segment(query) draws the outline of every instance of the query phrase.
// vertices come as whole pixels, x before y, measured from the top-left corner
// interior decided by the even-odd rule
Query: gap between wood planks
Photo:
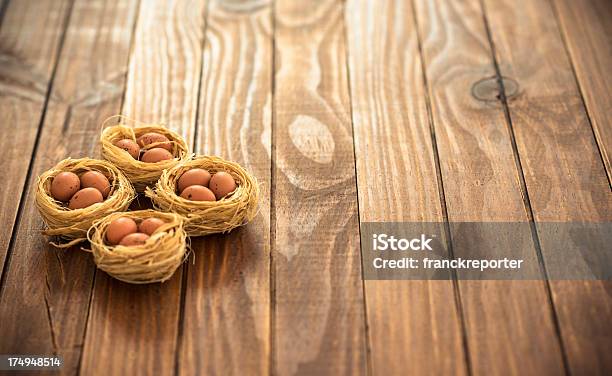
[[[504,82],[496,55],[495,45],[491,33],[490,25],[487,16],[486,8],[483,0],[479,0],[484,25],[491,52],[491,57],[499,89],[499,100],[502,105],[506,124],[510,138],[512,150],[519,179],[520,186],[524,204],[527,211],[528,218],[531,232],[534,243],[539,266],[545,280],[546,291],[546,295],[555,332],[560,347],[563,366],[565,374],[569,375],[569,367],[567,354],[564,342],[562,337],[558,315],[552,296],[552,292],[548,277],[548,274],[542,252],[540,240],[537,231],[534,219],[533,211],[526,182],[519,152],[518,151],[514,129],[506,95]]]
[[[357,204],[357,208],[359,244],[359,248],[361,268],[361,283],[363,299],[364,335],[364,344],[366,352],[366,371],[368,375],[374,375],[371,352],[370,335],[370,329],[368,323],[368,310],[364,271],[363,264],[364,266],[363,250],[361,246],[361,235],[362,233],[360,215],[359,189],[356,147],[355,142],[356,136],[354,120],[354,114],[351,81],[351,75],[349,57],[349,40],[345,14],[347,10],[346,5],[347,1],[344,1],[342,10],[343,30],[343,35],[345,47],[345,67],[347,76],[349,112],[353,144],[354,175],[355,189]]]
[[[269,368],[270,374],[276,374],[276,342],[274,329],[276,324],[276,261],[274,256],[276,251],[276,227],[277,223],[276,208],[276,187],[275,183],[276,179],[276,143],[274,142],[276,135],[276,108],[275,104],[276,90],[276,25],[276,0],[271,0],[271,17],[272,49],[271,62],[272,66],[271,73],[271,109],[270,132],[270,199],[270,240],[269,273],[269,287],[270,291],[269,300],[270,304],[269,309],[269,338],[268,336],[270,350],[269,357]]]
[[[417,46],[423,82],[425,98],[425,103],[431,138],[434,161],[436,168],[436,176],[442,213],[442,219],[444,223],[444,229],[449,256],[449,258],[454,259],[454,254],[444,187],[442,176],[442,170],[437,142],[431,103],[429,82],[427,76],[426,66],[423,54],[422,39],[418,25],[418,15],[414,0],[411,0],[411,6],[413,17],[413,21],[417,38]],[[455,304],[460,325],[464,359],[467,374],[472,375],[472,365],[469,346],[466,321],[456,269],[451,271],[453,290],[453,294],[455,298]]]

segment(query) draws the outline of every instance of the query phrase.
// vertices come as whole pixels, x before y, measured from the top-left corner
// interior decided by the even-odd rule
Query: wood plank
[[[78,0],[74,5],[61,54],[32,171],[31,185],[35,177],[65,157],[94,156],[98,141],[99,124],[107,117],[118,111],[123,87],[132,27],[135,18],[135,7],[132,2],[122,1],[98,4],[83,0]],[[0,305],[0,315],[3,323],[0,347],[2,354],[62,354],[64,361],[62,373],[73,374],[77,372],[82,346],[94,272],[94,266],[90,255],[75,248],[64,251],[52,249],[40,233],[43,225],[34,205],[33,190],[28,188],[23,213],[16,226],[16,234]],[[93,26],[91,19],[99,20]]]
[[[360,217],[361,222],[444,222],[427,110],[420,56],[413,11],[410,3],[400,0],[379,1],[349,1],[345,11],[352,110],[355,138]],[[366,301],[372,369],[373,374],[404,374],[408,363],[411,374],[465,374],[467,370],[462,342],[461,324],[455,301],[452,281],[379,281],[367,280],[365,284]]]
[[[366,370],[365,324],[361,275],[353,140],[351,126],[342,12],[344,6],[338,1],[298,2],[288,0],[275,2],[275,79],[273,141],[273,157],[276,167],[273,173],[273,261],[275,283],[274,324],[275,371],[280,374],[364,374]]]
[[[554,0],[554,4],[557,11],[560,26],[581,89],[581,93],[586,103],[586,107],[606,168],[608,180],[612,180],[612,168],[610,162],[610,155],[612,151],[612,106],[612,78],[608,72],[612,66],[612,43],[610,39],[612,32],[612,4],[606,0],[573,1],[569,0]]]
[[[479,3],[475,1],[461,2],[439,0],[430,2],[417,1],[416,6],[432,109],[449,221],[493,221],[528,222],[528,217],[523,200],[509,132],[500,102],[485,102],[477,100],[470,94],[473,83],[496,74]],[[503,374],[507,373],[554,374],[563,373],[563,361],[544,281],[469,281],[461,280],[459,284],[466,325],[467,337],[472,372],[476,374]],[[485,254],[510,255],[517,245],[510,239],[504,238],[496,231],[482,231],[478,247],[462,246],[464,239],[453,236],[454,256]],[[536,253],[533,243],[529,243],[526,256],[535,259]],[[524,238],[531,239],[529,227],[525,226]]]
[[[205,1],[184,2],[160,0],[154,3],[142,1],[140,6],[127,78],[127,86],[122,111],[123,115],[145,122],[163,122],[184,136],[188,143],[192,145],[196,119],[198,88],[200,76],[205,13]],[[166,283],[147,285],[129,285],[113,279],[101,272],[96,274],[81,371],[85,374],[171,374],[175,369],[180,310],[182,268]]]
[[[187,265],[187,277],[183,327],[179,355],[179,374],[191,375],[200,373],[225,375],[270,374],[270,267],[270,176],[272,61],[271,2],[240,3],[218,0],[209,5],[206,31],[198,133],[196,152],[207,155],[216,155],[238,162],[257,177],[261,190],[260,212],[253,222],[228,234],[192,240],[192,247],[196,253],[194,263]]]
[[[167,124],[182,135],[191,146],[197,109],[197,95],[201,68],[203,32],[206,0],[172,1],[157,1],[153,3],[145,1],[141,6],[135,43],[129,69],[128,84],[123,105],[122,114],[142,122],[153,122]]]
[[[11,137],[1,137],[0,142],[0,149],[5,152],[0,173],[0,178],[10,189],[3,189],[0,193],[0,225],[4,230],[0,236],[0,265],[4,265],[24,185],[26,181],[29,167],[44,108],[52,73],[56,63],[61,37],[67,25],[66,21],[71,1],[17,1],[6,4],[2,4],[4,11],[0,33],[0,109],[6,129],[11,129]],[[40,44],[30,43],[36,39]],[[4,269],[0,267],[0,278]]]
[[[510,2],[486,1],[486,8],[501,73],[517,80],[522,88],[522,94],[508,104],[534,217],[537,222],[569,222],[574,221],[603,222],[612,220],[612,193],[593,134],[550,3],[543,1],[532,1],[519,8]],[[551,281],[550,285],[571,372],[577,374],[607,374],[612,367],[608,349],[612,346],[612,329],[609,324],[612,314],[612,302],[609,297],[610,281]],[[544,262],[552,263],[559,251],[542,243]],[[586,236],[582,235],[559,234],[559,236]]]

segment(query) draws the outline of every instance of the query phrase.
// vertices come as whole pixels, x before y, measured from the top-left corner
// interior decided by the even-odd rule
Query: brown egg
[[[170,152],[172,152],[172,144],[167,137],[161,134],[153,132],[149,132],[142,135],[137,139],[138,144],[142,147],[144,147],[150,144],[157,143],[162,143],[155,146],[157,148],[161,148],[165,149]]]
[[[119,244],[125,246],[139,246],[144,244],[149,237],[148,235],[141,233],[136,232],[138,233],[133,233],[126,236],[121,240]]]
[[[80,209],[88,207],[96,203],[101,203],[104,199],[101,192],[95,188],[87,187],[89,188],[84,188],[75,193],[70,200],[68,207],[71,209]]]
[[[236,189],[236,183],[231,175],[225,172],[216,172],[212,177],[210,181],[209,186],[212,191],[215,195],[218,200],[224,197]]]
[[[158,218],[148,218],[144,220],[143,220],[138,227],[138,229],[140,232],[148,235],[152,235],[159,227],[166,223],[166,222]]]
[[[130,234],[135,233],[138,231],[136,222],[132,219],[127,217],[119,217],[110,223],[106,230],[106,238],[107,242],[111,245],[116,245],[126,236]]]
[[[123,139],[114,143],[114,145],[124,150],[130,154],[134,159],[138,159],[140,152],[140,148],[137,143],[132,140],[128,139]]]
[[[213,192],[209,189],[205,187],[198,185],[194,185],[188,187],[183,190],[180,196],[188,200],[195,201],[215,201],[215,196]]]
[[[197,168],[186,171],[182,174],[178,181],[178,191],[181,192],[186,188],[193,185],[199,185],[207,187],[211,178],[210,173],[204,169]]]
[[[145,152],[142,157],[141,161],[149,163],[156,163],[164,160],[168,160],[173,158],[171,153],[165,149],[161,148],[154,148]]]
[[[88,171],[80,176],[81,187],[85,188],[90,187],[97,189],[101,192],[103,197],[106,198],[110,192],[110,183],[106,176],[101,173],[97,171]]]
[[[57,200],[65,202],[69,201],[72,196],[80,189],[80,182],[79,177],[75,174],[71,172],[61,172],[53,178],[50,189],[51,196]]]

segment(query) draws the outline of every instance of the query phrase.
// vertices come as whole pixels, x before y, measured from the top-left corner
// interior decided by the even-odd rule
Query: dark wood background
[[[591,375],[612,373],[612,284],[599,281],[362,281],[359,245],[359,221],[530,221],[610,221],[612,217],[611,169],[612,3],[606,0],[467,0],[274,1],[204,0],[0,0],[0,111],[2,115],[0,213],[0,354],[61,354],[65,361],[62,373],[146,375],[363,374]],[[123,284],[96,270],[90,256],[76,247],[66,251],[51,248],[39,231],[44,227],[34,205],[33,188],[38,175],[65,157],[99,156],[99,126],[107,117],[119,113],[146,122],[163,122],[182,134],[197,153],[218,155],[241,163],[262,182],[263,198],[257,220],[231,234],[191,240],[195,255],[167,283],[142,286]],[[545,244],[532,250],[545,263],[556,255]]]

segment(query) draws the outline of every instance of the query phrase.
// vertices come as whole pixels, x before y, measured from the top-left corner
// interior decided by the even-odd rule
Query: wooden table
[[[2,115],[1,238],[0,354],[62,354],[65,374],[125,375],[385,374],[610,374],[612,367],[612,284],[599,281],[363,281],[359,243],[360,221],[611,221],[612,215],[611,173],[612,121],[612,4],[605,0],[528,0],[409,1],[177,0],[3,0],[0,15],[0,110]],[[164,284],[137,286],[121,283],[96,270],[90,255],[76,247],[66,251],[53,249],[39,231],[44,227],[34,205],[33,189],[37,176],[65,157],[99,156],[99,126],[107,117],[119,113],[146,122],[162,122],[181,133],[197,153],[218,155],[242,163],[262,183],[263,197],[256,221],[227,235],[192,239],[194,257]]]

